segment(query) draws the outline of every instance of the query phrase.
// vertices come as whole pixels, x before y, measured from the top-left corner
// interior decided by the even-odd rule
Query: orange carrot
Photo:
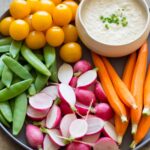
[[[130,146],[131,148],[135,148],[138,143],[141,142],[148,132],[150,128],[150,116],[142,116],[141,120],[140,120],[136,134],[134,136],[134,140],[131,144]]]
[[[148,67],[148,70],[145,82],[144,89],[144,105],[143,114],[146,115],[150,115],[150,64]]]
[[[120,100],[117,95],[115,90],[113,86],[107,71],[102,60],[101,59],[97,54],[93,53],[92,54],[92,58],[95,65],[98,69],[98,75],[100,79],[105,92],[109,102],[111,106],[115,112],[117,114],[121,117],[121,121],[124,122],[126,122],[127,121],[126,110],[124,105]]]
[[[134,98],[129,90],[125,84],[121,79],[111,64],[105,57],[102,57],[102,59],[104,63],[104,64],[106,67],[110,77],[117,93],[120,98],[125,105],[131,108],[136,109],[137,109],[137,106]]]
[[[125,66],[125,69],[124,70],[122,79],[124,83],[125,83],[129,90],[131,86],[131,82],[132,78],[135,65],[137,56],[137,53],[135,52],[133,53],[129,56],[129,57],[127,62]]]
[[[131,92],[134,97],[135,97],[137,106],[138,106],[138,109],[134,110],[136,109],[131,109],[131,114],[132,130],[132,134],[135,134],[137,130],[138,124],[140,120],[142,112],[143,102],[143,94],[144,84],[146,72],[147,63],[148,53],[148,44],[146,41],[141,48],[140,48],[137,60],[135,67],[135,69],[133,75],[131,86]]]

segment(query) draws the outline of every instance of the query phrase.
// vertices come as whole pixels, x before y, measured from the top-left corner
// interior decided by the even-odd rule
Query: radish
[[[48,113],[46,120],[46,127],[50,129],[51,128],[52,128],[56,127],[59,123],[61,119],[61,112],[60,108],[56,105],[53,105],[49,112]]]
[[[95,143],[100,137],[101,133],[95,133],[97,134],[89,135],[85,135],[82,139],[82,141],[89,143]]]
[[[71,86],[74,88],[76,88],[77,84],[77,82],[78,78],[76,77],[72,77],[72,78],[69,84]]]
[[[78,102],[77,102],[75,106],[76,106],[76,108],[79,113],[80,114],[84,116],[87,115],[87,114],[89,107]]]
[[[44,138],[43,133],[39,130],[41,129],[36,126],[29,124],[26,126],[26,137],[29,144],[34,148],[41,148]]]
[[[59,150],[60,147],[52,142],[48,135],[47,134],[44,138],[43,145],[43,150]]]
[[[104,121],[101,119],[92,115],[90,115],[86,118],[88,119],[86,120],[88,125],[88,129],[86,135],[91,135],[99,132],[103,129],[104,125]]]
[[[106,137],[102,137],[104,138],[100,138],[96,143],[93,148],[95,150],[119,150],[119,148],[117,144],[110,138]]]
[[[95,87],[94,91],[97,99],[102,102],[108,102],[107,99],[106,95],[102,87],[101,83],[97,81]]]
[[[66,63],[62,64],[64,65],[61,65],[58,71],[58,78],[60,82],[65,84],[69,84],[73,76],[73,70],[72,66]]]
[[[68,114],[73,113],[73,112],[69,105],[65,102],[61,102],[60,105],[61,110],[64,115]]]
[[[96,101],[96,100],[95,96],[93,92],[88,90],[77,88],[76,88],[75,92],[77,100],[81,103],[85,105],[89,106],[92,100],[93,100],[93,105]]]
[[[103,119],[104,120],[108,121],[109,120],[113,117],[114,114],[112,109],[109,104],[105,103],[99,103],[101,104],[97,104],[95,107],[93,113],[94,111],[95,115]]]
[[[115,130],[115,128],[111,123],[107,121],[106,123],[105,121],[103,132],[104,135],[111,138],[115,141],[117,142],[117,134]]]
[[[44,111],[46,110],[42,111],[39,111],[33,108],[29,105],[27,109],[27,116],[30,118],[34,120],[41,120],[46,117],[46,116],[48,112],[48,110]]]
[[[87,132],[88,130],[88,126],[87,122],[83,119],[77,119],[75,120],[71,123],[69,128],[69,132],[71,136],[72,137],[76,139],[76,138],[80,138],[84,136]]]
[[[58,96],[59,98],[58,90],[58,86],[49,86],[45,88],[40,92],[43,93],[44,93],[50,96],[51,96],[51,97],[54,101]]]
[[[59,92],[60,98],[69,104],[74,111],[75,108],[76,98],[75,93],[72,87],[68,85],[62,83],[62,84],[59,85]]]
[[[85,60],[81,60],[77,62],[74,66],[74,70],[75,74],[78,74],[79,75],[87,71],[92,69],[92,67],[90,63],[87,61]]]
[[[91,149],[88,145],[80,143],[74,142],[72,143],[71,143],[67,146],[66,150],[91,150]]]
[[[44,93],[39,93],[29,98],[29,102],[30,106],[37,110],[39,110],[44,111],[45,109],[45,111],[49,109],[52,105],[53,101],[51,97],[48,95]]]
[[[96,70],[90,70],[84,73],[80,76],[79,77],[77,81],[77,87],[87,87],[91,85],[93,83],[94,83],[97,77],[97,73]]]
[[[57,145],[60,146],[65,146],[64,140],[61,138],[60,139],[61,135],[61,134],[59,130],[57,129],[49,129],[47,132],[47,133],[52,141]]]

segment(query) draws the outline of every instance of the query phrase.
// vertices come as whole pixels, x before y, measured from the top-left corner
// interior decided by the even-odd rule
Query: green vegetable
[[[49,68],[54,62],[56,58],[55,49],[52,47],[48,45],[44,48],[44,57],[47,68]]]
[[[36,94],[36,89],[34,84],[31,84],[31,85],[28,90],[29,95],[32,96]]]
[[[44,58],[42,54],[36,53],[35,54],[36,56],[39,60],[44,61]]]
[[[5,86],[2,82],[1,80],[0,82],[0,90],[2,90]]]
[[[0,105],[0,111],[4,117],[8,122],[12,122],[12,113],[10,105],[8,102],[1,102]]]
[[[13,40],[10,47],[10,50],[9,50],[12,57],[15,58],[16,58],[19,53],[20,49],[21,49],[22,41],[17,41]]]
[[[0,112],[0,122],[7,127],[10,128],[10,126],[8,122],[6,120]]]
[[[9,101],[9,102],[11,109],[13,115],[14,110],[15,100],[13,99]]]
[[[0,78],[2,75],[2,73],[5,65],[4,64],[2,60],[3,56],[1,56],[0,59]]]
[[[10,48],[10,45],[3,45],[5,46],[0,46],[0,53],[8,52]]]
[[[11,44],[12,40],[12,38],[8,37],[0,39],[0,46],[7,45]]]
[[[2,90],[0,90],[0,102],[6,101],[11,99],[17,96],[23,92],[28,89],[32,82],[32,79],[27,79],[29,80],[25,80],[14,84],[9,87],[11,88],[6,88]]]
[[[29,48],[24,45],[23,45],[21,49],[21,53],[25,60],[32,66],[34,67],[32,68],[34,68],[42,74],[47,75],[45,76],[49,76],[52,74],[50,72],[46,67],[37,57]]]
[[[25,67],[24,68],[30,72],[32,70],[32,66],[28,64],[27,64],[23,66]]]
[[[16,96],[14,108],[13,119],[13,135],[18,135],[18,134],[21,130],[23,126],[25,120],[27,108],[27,97],[25,93],[22,93],[22,94],[17,97]]]
[[[2,60],[3,60],[3,61],[11,71],[21,78],[23,79],[27,79],[32,78],[32,76],[28,71],[27,69],[26,69],[20,64],[15,60],[10,57],[6,56],[4,56]]]
[[[58,73],[56,59],[52,65],[51,65],[50,69],[49,69],[51,73],[50,80],[54,82],[58,82]]]
[[[14,75],[13,79],[12,84],[14,84],[21,81],[21,79],[17,76]]]

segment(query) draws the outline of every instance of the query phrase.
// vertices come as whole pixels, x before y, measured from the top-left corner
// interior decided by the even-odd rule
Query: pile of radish
[[[113,111],[107,102],[107,98],[99,81],[97,81],[97,70],[92,68],[91,64],[87,60],[82,60],[78,62],[73,67],[69,64],[64,63],[60,67],[58,71],[58,78],[60,83],[48,86],[39,93],[29,98],[29,105],[27,111],[27,115],[33,122],[33,124],[28,124],[26,128],[26,135],[28,143],[34,148],[43,148],[43,150],[57,150],[64,146],[68,150],[92,150],[90,149],[99,150],[119,150],[117,143],[117,137],[113,123],[111,123],[113,119]]]

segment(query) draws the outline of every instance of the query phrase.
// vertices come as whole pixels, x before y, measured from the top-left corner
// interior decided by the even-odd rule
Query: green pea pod
[[[44,57],[47,68],[48,68],[53,64],[56,59],[56,57],[55,48],[52,47],[48,45],[46,47],[45,45],[44,52]]]
[[[1,79],[3,84],[8,88],[9,88],[12,82],[13,78],[13,74],[11,70],[5,65],[2,73],[2,79]]]
[[[6,120],[0,112],[0,122],[7,127],[10,128],[10,126],[8,122]]]
[[[32,70],[32,66],[28,64],[27,64],[23,66],[25,67],[24,68],[30,72]]]
[[[11,44],[12,40],[12,38],[8,37],[0,39],[0,46],[7,45]]]
[[[35,54],[39,60],[44,61],[44,58],[42,54],[36,53]]]
[[[13,40],[11,44],[10,49],[9,51],[12,57],[15,58],[16,58],[19,53],[20,49],[21,49],[22,41],[17,41]]]
[[[4,117],[8,122],[12,122],[12,113],[10,105],[8,102],[1,102],[0,105],[0,111]]]
[[[10,47],[10,45],[3,45],[5,46],[0,46],[0,53],[4,53],[9,51]]]
[[[22,128],[25,120],[27,108],[27,97],[25,93],[22,94],[16,97],[15,102],[14,108],[13,119],[13,130],[12,128],[13,132],[13,135],[18,135]]]
[[[7,56],[4,56],[2,60],[3,60],[3,61],[11,71],[21,78],[23,79],[27,79],[32,78],[32,75],[28,72],[29,71],[25,69],[22,65],[12,58]]]
[[[41,74],[39,73],[38,73],[36,78],[35,81],[35,86],[37,93],[39,92],[44,88],[48,81],[49,77]]]
[[[32,79],[28,79],[23,81],[22,81],[14,84],[9,87],[11,88],[6,88],[2,90],[0,90],[0,102],[6,101],[11,99],[17,96],[28,89],[32,82]]]
[[[58,83],[58,73],[56,59],[52,65],[51,65],[50,69],[49,69],[51,73],[50,80],[54,82]]]
[[[21,49],[21,53],[22,55],[28,63],[32,66],[34,67],[32,68],[34,68],[42,74],[47,75],[45,76],[49,76],[52,74],[50,72],[46,67],[37,57],[31,50],[24,45],[23,45]]]
[[[36,94],[36,89],[34,84],[31,84],[31,85],[28,90],[29,95],[32,96]]]
[[[1,80],[0,82],[0,90],[2,90],[5,86],[2,82]]]
[[[13,115],[14,110],[15,100],[13,99],[9,101],[9,102],[11,109]]]
[[[0,60],[0,76],[1,78],[4,67],[4,64],[2,60],[3,55],[2,57],[1,55]]]

